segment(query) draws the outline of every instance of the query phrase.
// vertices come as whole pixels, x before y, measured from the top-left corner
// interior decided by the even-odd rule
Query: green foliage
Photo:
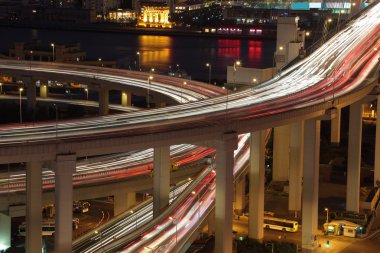
[[[296,245],[293,244],[288,242],[281,242],[273,241],[262,243],[261,243],[256,240],[248,238],[244,238],[243,240],[235,240],[235,244],[237,249],[237,253],[272,253],[272,246],[273,248],[273,253],[296,253]]]

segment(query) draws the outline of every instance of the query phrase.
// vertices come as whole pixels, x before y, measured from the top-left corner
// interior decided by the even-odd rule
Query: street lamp
[[[86,99],[88,102],[88,95],[89,91],[88,88],[85,88],[86,95]]]
[[[275,69],[277,69],[277,62],[275,61],[276,57],[276,55],[277,51],[275,51],[273,55],[273,62],[272,67],[273,65],[272,78],[274,75]],[[283,46],[279,46],[278,50],[281,51],[285,48]]]
[[[52,60],[54,63],[55,59],[55,45],[56,44],[52,43],[49,45],[52,47],[52,51],[53,55]]]
[[[22,104],[21,95],[23,91],[23,88],[19,88],[19,111],[20,123],[22,123]]]
[[[183,83],[183,85],[181,85],[181,103],[183,103],[183,86],[188,84],[187,83],[185,80]]]
[[[3,92],[2,87],[2,83],[0,83],[0,94],[1,96]]]
[[[326,223],[329,223],[329,209],[327,208],[325,208],[326,214]]]
[[[236,60],[238,61],[235,61],[233,66],[234,70],[233,75],[233,83],[235,83],[235,74],[237,70],[237,67],[241,65],[241,61],[240,60]]]
[[[178,73],[180,69],[179,68],[179,64],[176,64],[177,68]]]
[[[30,70],[31,68],[33,57],[33,52],[34,51],[30,50]]]
[[[206,67],[210,68],[209,69],[209,84],[211,84],[211,77],[212,65],[210,63],[206,63]]]
[[[147,82],[148,81],[147,99],[147,108],[150,108],[150,84],[152,79],[153,81],[153,77],[151,74],[148,78]]]
[[[136,53],[138,57],[138,70],[140,71],[141,70],[140,67],[140,53],[138,50],[137,53]]]
[[[131,215],[134,213],[135,213],[135,228],[137,231],[137,213],[132,210],[130,211]]]
[[[103,67],[102,58],[98,58],[99,66]]]
[[[171,220],[173,224],[174,224],[176,229],[175,244],[177,247],[177,232],[178,232],[177,228],[177,224],[178,224],[176,219],[170,216],[169,219],[170,220]]]

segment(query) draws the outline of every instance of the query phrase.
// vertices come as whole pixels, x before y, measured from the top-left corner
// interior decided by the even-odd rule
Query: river
[[[242,63],[243,67],[265,68],[272,66],[273,53],[275,49],[275,41],[271,40],[260,40],[240,39],[218,38],[199,36],[200,37],[180,36],[162,36],[107,32],[75,31],[45,30],[22,28],[14,28],[0,27],[0,31],[3,35],[0,41],[0,51],[4,53],[8,52],[8,49],[13,47],[15,41],[26,42],[30,42],[34,40],[39,40],[47,47],[52,42],[59,44],[69,44],[75,42],[80,42],[82,50],[87,52],[87,59],[96,59],[101,58],[105,60],[116,60],[119,67],[135,69],[138,64],[138,56],[135,52],[140,51],[140,64],[146,69],[154,68],[161,72],[167,72],[170,66],[175,70],[178,64],[180,69],[185,71],[195,80],[208,81],[208,68],[204,65],[209,61],[212,66],[212,79],[220,84],[224,82],[226,78],[226,65],[232,65],[238,58]]]

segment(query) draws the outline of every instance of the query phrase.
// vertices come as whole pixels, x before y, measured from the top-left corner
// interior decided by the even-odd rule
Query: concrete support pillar
[[[133,192],[126,190],[122,189],[124,190],[120,190],[114,193],[114,216],[116,216],[128,210],[133,206],[136,204],[136,193],[132,191]]]
[[[121,105],[124,106],[131,106],[131,101],[132,99],[131,92],[127,91],[122,91],[121,94]]]
[[[242,215],[245,207],[245,190],[246,186],[245,181],[246,183],[245,174],[245,173],[238,178],[235,184],[235,214],[240,215]]]
[[[33,81],[27,83],[26,91],[27,101],[27,109],[28,111],[33,113],[34,114],[36,107],[36,89],[35,82]]]
[[[304,121],[300,122],[294,123],[291,126],[290,152],[290,159],[289,182],[289,196],[288,203],[290,211],[295,211],[295,215],[296,213],[301,210],[302,183],[302,170],[303,160],[304,128]]]
[[[362,105],[360,101],[350,105],[349,128],[348,152],[347,169],[347,180],[346,203],[346,211],[354,211],[359,212],[360,182],[361,155],[362,131]]]
[[[108,115],[109,111],[109,90],[106,88],[102,86],[101,86],[99,90],[99,115],[103,116]]]
[[[215,210],[212,210],[210,214],[207,219],[208,231],[208,235],[210,236],[215,234]]]
[[[320,120],[310,119],[305,121],[304,126],[304,142],[303,179],[302,209],[302,252],[315,252],[317,246],[316,237],[318,229],[318,200],[319,178],[319,165],[320,143]]]
[[[260,131],[251,134],[251,137],[249,173],[250,194],[249,195],[249,211],[248,234],[249,237],[258,240],[262,240],[264,236],[263,226],[264,212],[264,195],[265,173],[265,138],[264,131]]]
[[[11,247],[11,217],[0,212],[0,251],[8,248]]]
[[[42,183],[42,166],[41,162],[28,162],[26,168],[26,180],[27,178],[26,187],[27,202],[26,205],[26,241],[25,245],[26,247],[26,252],[35,253],[40,253],[42,248]]]
[[[227,133],[216,140],[216,166],[217,170],[216,179],[216,189],[215,212],[215,253],[232,253],[232,215],[233,187],[234,150],[237,148],[237,143],[238,141],[236,133]]]
[[[55,253],[66,253],[72,251],[72,239],[73,197],[73,190],[72,177],[76,170],[76,156],[73,154],[69,154],[65,155],[57,155],[55,163],[55,202],[56,208],[55,225]]]
[[[331,144],[339,145],[340,141],[340,137],[341,119],[341,110],[342,109],[338,108],[336,110],[336,116],[331,121],[331,137],[330,135],[331,140]]]
[[[378,96],[377,97],[377,107],[376,126],[376,130],[375,149],[375,153],[374,172],[374,186],[378,186],[377,185],[378,180],[380,183],[380,95]]]
[[[45,84],[41,84],[40,87],[40,97],[43,98],[47,98],[48,96],[48,86]]]
[[[290,125],[287,125],[274,128],[274,132],[273,153],[273,181],[288,181],[289,165],[289,156],[290,134]]]
[[[162,147],[158,147],[154,148],[154,159],[153,164],[154,162],[153,179],[153,216],[156,217],[160,214],[161,210],[168,206],[169,204],[170,180],[170,146],[164,146]]]

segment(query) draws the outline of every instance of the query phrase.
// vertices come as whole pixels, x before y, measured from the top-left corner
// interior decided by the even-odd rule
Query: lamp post
[[[211,77],[212,65],[210,63],[206,63],[206,67],[210,68],[209,69],[209,84],[211,84]]]
[[[2,83],[0,83],[0,94],[1,96],[3,92],[2,87]]]
[[[30,54],[30,70],[31,68],[33,57],[33,52],[31,49]]]
[[[148,78],[147,82],[148,81],[147,99],[147,108],[150,108],[150,84],[152,79],[153,81],[153,77],[151,74]]]
[[[140,53],[138,50],[137,53],[136,53],[138,57],[138,71],[142,70],[140,68]]]
[[[326,214],[326,223],[329,223],[329,209],[327,208],[325,208]]]
[[[277,51],[275,51],[273,55],[273,62],[272,67],[273,65],[272,78],[273,78],[275,70],[277,70],[277,62],[275,61],[276,57],[276,55]],[[283,46],[279,46],[278,50],[281,51],[284,49]]]
[[[178,223],[176,219],[170,216],[169,219],[169,221],[170,219],[175,226],[176,230],[175,242],[175,246],[177,246],[177,234],[178,230],[177,229],[177,225]]]
[[[131,215],[134,213],[135,213],[135,229],[137,229],[137,213],[132,210],[130,211]]]
[[[98,58],[99,66],[103,67],[102,58]]]
[[[22,104],[21,95],[23,91],[23,88],[19,88],[19,113],[20,123],[22,123]]]
[[[188,84],[187,83],[185,80],[183,83],[183,85],[181,85],[181,103],[183,103],[183,86]]]
[[[52,51],[53,55],[52,60],[54,63],[55,59],[55,45],[56,44],[52,43],[49,45],[52,47]]]
[[[88,95],[89,91],[88,88],[85,88],[86,95],[86,99],[88,102]]]

